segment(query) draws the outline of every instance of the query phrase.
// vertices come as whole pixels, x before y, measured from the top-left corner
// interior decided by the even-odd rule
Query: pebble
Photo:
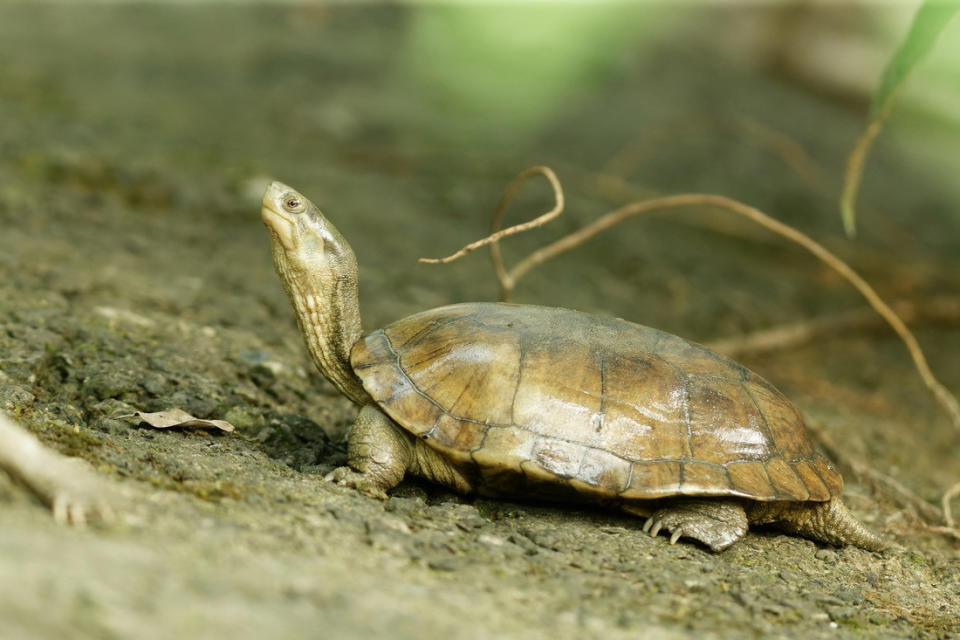
[[[451,572],[458,570],[460,568],[461,562],[456,557],[451,557],[449,558],[444,558],[432,560],[427,563],[428,567],[436,571]]]
[[[818,603],[829,605],[842,605],[844,601],[834,595],[823,593],[809,593],[809,598]]]
[[[829,564],[836,564],[839,562],[839,558],[838,554],[834,551],[829,549],[819,549],[814,555],[815,558],[820,560]]]
[[[863,598],[861,593],[857,592],[844,590],[845,591],[839,591],[835,594],[838,598],[846,602],[856,604],[862,602]]]

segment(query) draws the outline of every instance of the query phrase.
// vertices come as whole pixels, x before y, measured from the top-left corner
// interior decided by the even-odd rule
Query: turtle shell
[[[360,339],[351,352],[351,363],[367,392],[394,421],[473,476],[480,492],[494,495],[521,491],[532,485],[565,485],[598,498],[653,499],[674,496],[731,496],[763,501],[825,501],[841,493],[842,479],[831,463],[813,447],[799,411],[767,381],[732,360],[670,334],[618,319],[609,319],[564,309],[509,304],[475,303],[446,306],[410,316]]]

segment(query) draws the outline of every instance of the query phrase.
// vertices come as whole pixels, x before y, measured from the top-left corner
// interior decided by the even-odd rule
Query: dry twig
[[[456,260],[477,249],[489,244],[496,245],[500,239],[540,226],[559,216],[564,207],[564,197],[562,188],[556,175],[548,166],[536,166],[522,172],[508,186],[497,205],[493,215],[491,234],[482,239],[467,245],[455,253],[443,258],[420,258],[418,262],[433,264],[445,264]],[[503,230],[499,230],[505,208],[509,203],[522,183],[536,175],[543,175],[549,180],[555,197],[555,205],[551,210],[534,219],[527,222],[518,224]]]
[[[746,353],[763,353],[797,346],[808,343],[824,335],[836,335],[843,332],[883,325],[883,319],[870,309],[863,308],[766,329],[743,335],[720,339],[707,343],[709,348],[732,357]],[[935,321],[960,322],[960,298],[952,296],[941,296],[923,300],[898,300],[890,305],[904,322]]]
[[[507,300],[518,280],[535,267],[631,217],[664,209],[699,206],[714,207],[728,210],[743,216],[803,247],[846,279],[863,295],[876,312],[887,321],[905,344],[923,381],[950,416],[956,427],[960,429],[960,402],[934,376],[915,337],[893,309],[883,301],[871,286],[846,263],[804,233],[772,218],[758,209],[724,196],[708,194],[683,194],[652,199],[628,204],[602,217],[590,224],[532,253],[517,264],[509,272],[503,267],[497,242],[505,236],[540,226],[559,215],[563,205],[562,190],[552,171],[545,167],[535,167],[524,172],[509,186],[495,212],[492,226],[495,230],[499,225],[503,210],[523,180],[537,173],[547,176],[554,188],[558,203],[553,210],[531,221],[500,231],[496,231],[486,238],[470,244],[454,254],[440,260],[420,259],[424,262],[450,262],[479,247],[489,244],[496,274],[501,286],[502,300]]]
[[[960,494],[960,481],[949,488],[945,493],[941,501],[945,524],[952,529],[956,529],[956,524],[953,517],[950,503],[953,498]]]

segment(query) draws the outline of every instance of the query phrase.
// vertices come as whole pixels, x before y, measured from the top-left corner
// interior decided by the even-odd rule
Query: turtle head
[[[348,244],[335,227],[326,218],[314,203],[295,190],[280,182],[274,181],[267,187],[262,200],[261,218],[270,231],[275,258],[282,257],[289,267],[314,274],[318,274],[336,266],[331,262],[336,262],[347,254],[352,258],[353,254]]]
[[[349,361],[350,350],[361,335],[357,282],[358,274],[356,259],[351,247],[339,232],[311,201],[295,190],[279,182],[273,182],[267,187],[262,200],[261,218],[270,232],[274,265],[290,298],[309,351],[321,372],[349,397],[360,405],[367,401],[366,395],[352,371]]]

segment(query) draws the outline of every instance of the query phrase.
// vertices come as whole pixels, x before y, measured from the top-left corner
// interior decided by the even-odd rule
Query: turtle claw
[[[660,531],[663,526],[663,522],[657,519],[652,518],[647,522],[652,522],[652,527],[649,532],[650,537],[656,537]]]
[[[708,547],[713,551],[722,551],[744,536],[748,528],[747,517],[741,505],[732,502],[712,501],[689,502],[680,502],[659,509],[652,514],[643,527],[643,531],[654,537],[662,530],[670,532],[669,544],[675,544],[682,537],[695,539]]]
[[[324,480],[333,482],[339,486],[352,488],[369,497],[386,500],[388,496],[384,490],[378,485],[374,479],[364,474],[357,472],[347,466],[343,466],[335,469],[324,476]]]

